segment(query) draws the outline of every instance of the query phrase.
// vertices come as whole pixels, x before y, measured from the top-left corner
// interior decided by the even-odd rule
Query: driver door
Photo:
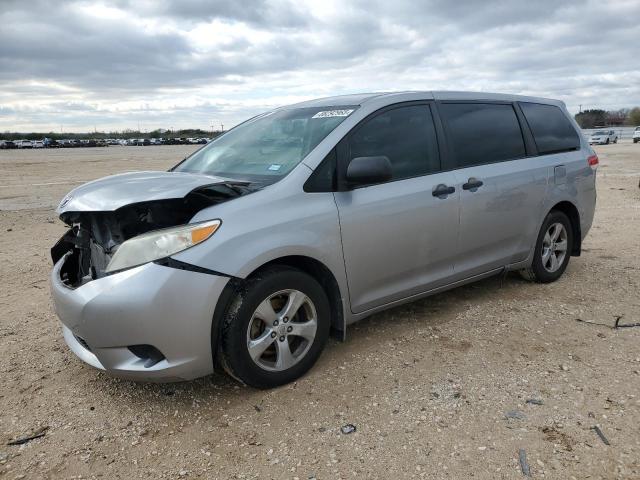
[[[459,193],[454,186],[456,181],[453,173],[441,171],[437,129],[429,102],[388,107],[363,120],[341,143],[338,149],[340,174],[342,178],[351,158],[371,156],[385,156],[389,158],[393,172],[391,180],[384,183],[362,186],[334,193],[339,214],[343,249],[352,312],[359,313],[413,296],[448,283],[452,277],[457,244],[459,209]]]

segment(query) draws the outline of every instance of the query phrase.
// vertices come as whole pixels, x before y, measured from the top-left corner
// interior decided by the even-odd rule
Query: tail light
[[[599,161],[598,156],[594,154],[588,157],[587,161],[590,167],[595,170],[597,167],[599,163]]]

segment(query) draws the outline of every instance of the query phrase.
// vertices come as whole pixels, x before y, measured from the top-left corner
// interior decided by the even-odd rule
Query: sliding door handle
[[[463,184],[462,186],[463,190],[468,190],[475,191],[484,184],[482,183],[484,182],[476,178],[472,177],[468,179],[467,183]]]

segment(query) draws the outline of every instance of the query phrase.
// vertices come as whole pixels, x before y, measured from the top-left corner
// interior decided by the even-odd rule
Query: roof
[[[359,94],[355,94],[334,96],[310,100],[290,105],[290,107],[300,108],[301,107],[314,107],[337,106],[360,105],[366,101],[385,94],[386,93],[363,93]]]
[[[286,108],[315,107],[361,105],[375,98],[391,97],[396,96],[406,98],[407,95],[414,94],[418,97],[427,94],[437,100],[473,100],[516,101],[524,101],[562,105],[561,101],[545,98],[519,95],[496,93],[482,92],[460,91],[399,91],[397,92],[376,92],[334,96],[310,100],[287,106]]]

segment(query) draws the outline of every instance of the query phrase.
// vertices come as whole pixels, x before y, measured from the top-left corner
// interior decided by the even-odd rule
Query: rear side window
[[[435,172],[440,170],[439,154],[434,123],[430,108],[426,105],[416,105],[396,108],[389,110],[363,122],[349,138],[350,159],[368,156],[387,156],[392,166],[393,180],[413,177]]]
[[[445,103],[438,106],[441,116],[446,124],[453,156],[458,167],[465,167],[520,158],[525,156],[525,147],[521,129],[513,106],[509,104],[457,103]]]
[[[540,154],[546,154],[579,149],[580,147],[580,142],[578,134],[575,129],[561,109],[555,106],[524,102],[521,102],[520,106],[531,130],[536,144],[537,149]]]

